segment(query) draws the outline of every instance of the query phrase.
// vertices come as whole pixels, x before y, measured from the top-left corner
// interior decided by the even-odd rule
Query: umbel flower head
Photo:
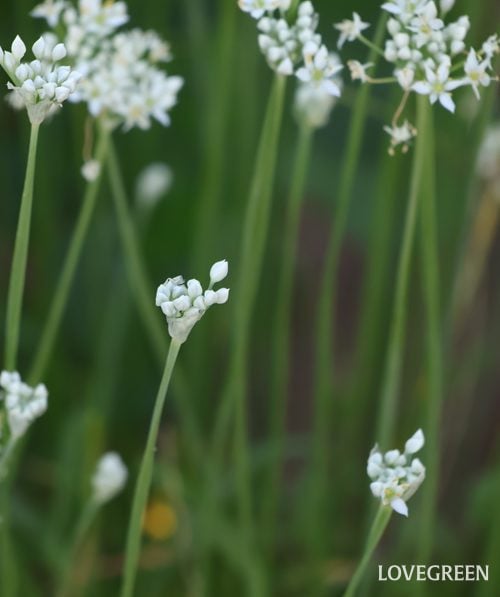
[[[224,260],[215,263],[210,270],[210,283],[208,289],[204,291],[199,280],[192,279],[185,282],[182,276],[169,278],[162,284],[158,288],[156,296],[156,306],[160,307],[166,317],[170,336],[180,343],[185,343],[193,327],[201,318],[209,307],[213,305],[226,303],[229,297],[229,289],[223,288],[214,291],[213,287],[227,276],[228,270],[228,262]]]
[[[102,456],[97,464],[95,472],[92,478],[93,499],[97,504],[102,505],[114,498],[117,494],[121,492],[125,485],[127,480],[128,474],[127,468],[118,454],[114,452],[108,452]]]
[[[11,104],[19,108],[26,108],[31,123],[39,125],[52,113],[58,109],[76,90],[81,74],[77,71],[68,66],[59,66],[55,64],[65,58],[67,54],[64,44],[58,43],[56,38],[52,35],[41,36],[33,45],[32,50],[35,59],[27,63],[22,61],[26,53],[26,46],[20,37],[16,36],[11,46],[11,51],[3,50],[0,46],[0,64],[10,78],[7,86],[12,92],[10,100]]]
[[[406,503],[416,491],[425,478],[425,468],[419,459],[412,456],[424,446],[424,434],[420,428],[406,443],[403,454],[398,450],[391,450],[383,454],[376,445],[372,450],[368,459],[367,472],[372,481],[370,485],[370,489],[375,497],[380,499],[383,505],[389,506],[398,513],[408,517],[408,508]]]
[[[48,394],[45,385],[40,384],[33,388],[24,383],[17,372],[2,371],[0,375],[0,450],[5,438],[13,443],[23,436],[32,422],[41,416],[47,410]]]
[[[56,12],[48,0],[31,11],[32,16],[45,18],[54,31],[63,31],[63,39],[68,50],[68,56],[83,75],[83,79],[76,95],[72,97],[72,101],[85,102],[91,115],[104,118],[110,126],[123,125],[126,130],[135,127],[143,129],[149,128],[153,119],[166,126],[170,123],[169,112],[177,102],[177,95],[183,84],[183,78],[176,76],[168,76],[162,66],[172,58],[169,46],[153,32],[137,29],[121,32],[116,30],[129,20],[126,4],[122,2],[103,2],[99,0],[79,0],[76,7],[70,2],[60,2]]]
[[[276,73],[285,76],[295,75],[301,82],[301,87],[310,86],[299,93],[300,97],[299,103],[302,107],[304,102],[309,96],[314,104],[314,113],[316,105],[326,109],[327,115],[331,108],[325,107],[333,103],[325,98],[326,94],[338,97],[341,93],[341,87],[337,76],[342,67],[337,57],[329,52],[317,30],[320,17],[309,0],[299,3],[296,14],[290,14],[290,0],[240,0],[239,5],[241,9],[257,19],[258,39],[259,46],[269,65]],[[323,121],[324,116],[318,120]]]
[[[466,46],[466,39],[470,26],[470,19],[466,14],[452,21],[448,14],[455,4],[454,0],[442,0],[438,3],[432,0],[391,0],[382,4],[381,9],[388,13],[387,30],[388,35],[384,48],[378,48],[393,69],[393,77],[378,79],[367,76],[365,71],[359,68],[359,62],[351,69],[352,79],[360,79],[364,83],[396,83],[402,88],[403,96],[387,133],[392,130],[395,134],[391,136],[391,154],[399,144],[405,152],[412,135],[406,134],[413,129],[408,123],[400,124],[400,118],[404,121],[403,113],[410,93],[427,96],[431,104],[439,104],[451,113],[455,112],[454,92],[460,87],[469,87],[479,100],[481,88],[487,87],[496,79],[492,66],[493,57],[500,51],[498,35],[490,36],[479,49]],[[341,32],[340,42],[359,40],[366,43],[361,33],[366,24],[357,16],[354,21],[345,21],[336,26]]]

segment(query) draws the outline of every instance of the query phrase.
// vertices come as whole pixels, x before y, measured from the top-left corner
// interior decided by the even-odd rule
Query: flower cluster
[[[398,450],[391,450],[383,454],[376,445],[372,450],[368,459],[367,470],[368,475],[371,479],[370,489],[375,497],[380,499],[383,505],[389,506],[398,513],[408,517],[408,508],[406,503],[414,494],[425,478],[425,467],[418,458],[413,458],[413,454],[419,451],[424,445],[424,434],[420,429],[405,443],[405,449],[403,453]]]
[[[329,52],[317,30],[319,22],[319,16],[310,1],[301,2],[298,7],[296,16],[290,14],[290,0],[239,0],[240,8],[258,20],[257,26],[259,33],[258,40],[259,46],[269,65],[276,72],[284,76],[295,75],[299,81],[295,104],[298,117],[311,126],[315,127],[324,125],[335,102],[334,98],[341,97],[341,86],[338,74],[343,67],[337,55]]]
[[[454,0],[441,0],[438,6],[433,0],[392,0],[382,5],[382,9],[391,15],[387,23],[388,38],[380,52],[393,67],[393,77],[386,79],[372,79],[365,70],[372,65],[362,65],[354,60],[350,64],[352,78],[370,83],[395,82],[403,89],[403,99],[395,115],[391,127],[386,129],[391,135],[391,151],[400,144],[405,151],[413,134],[403,134],[411,130],[406,124],[400,125],[398,121],[404,109],[410,92],[428,96],[431,104],[438,103],[453,114],[455,107],[452,92],[461,87],[470,86],[476,97],[480,98],[480,88],[489,86],[493,78],[492,60],[500,49],[498,35],[493,35],[483,43],[481,49],[467,48],[465,40],[470,27],[470,18],[464,15],[453,21],[446,22],[447,13],[453,8]],[[341,32],[340,42],[357,40],[365,41],[361,33],[368,24],[363,22],[356,13],[352,21],[344,21],[336,26]]]
[[[229,297],[229,289],[225,288],[214,290],[213,286],[224,279],[228,272],[228,262],[224,260],[214,264],[210,271],[210,281],[209,288],[204,291],[199,281],[195,279],[185,282],[182,276],[167,279],[165,283],[159,286],[156,295],[156,306],[160,307],[166,317],[170,336],[181,343],[186,341],[193,327],[201,318],[209,307],[213,305],[226,303]]]
[[[58,43],[55,36],[46,35],[41,37],[33,44],[32,49],[34,60],[27,62],[22,62],[26,52],[26,46],[20,37],[16,36],[11,46],[11,51],[3,50],[0,46],[0,64],[10,78],[7,87],[11,90],[10,99],[11,104],[19,108],[26,108],[31,124],[40,124],[64,102],[74,94],[81,76],[80,72],[69,67],[55,64],[65,58],[67,54],[64,44]]]
[[[47,409],[48,392],[44,385],[40,384],[33,388],[24,383],[17,372],[2,371],[0,375],[0,406],[4,406],[0,410],[0,458],[2,445],[6,445],[5,439],[12,444],[24,435],[33,421],[41,416]]]
[[[97,464],[95,472],[92,478],[92,490],[93,488],[92,498],[97,504],[102,505],[115,497],[124,487],[126,483],[128,475],[127,468],[118,454],[114,452],[110,452],[103,455]]]
[[[64,30],[64,41],[70,58],[79,72],[83,73],[83,79],[72,101],[85,102],[92,116],[103,116],[111,126],[123,125],[127,130],[133,127],[148,129],[153,118],[165,126],[169,124],[169,112],[177,102],[177,95],[183,84],[183,78],[176,76],[168,76],[161,65],[172,59],[169,46],[153,32],[136,29],[125,32],[116,32],[128,19],[127,6],[122,2],[103,2],[99,0],[79,0],[77,8],[68,2],[60,1],[55,4],[47,0],[32,11],[32,16],[45,18],[54,31]]]

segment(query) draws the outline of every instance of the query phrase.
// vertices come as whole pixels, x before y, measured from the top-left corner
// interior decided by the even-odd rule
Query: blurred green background
[[[98,456],[109,448],[121,453],[132,475],[124,494],[107,506],[83,549],[75,577],[75,595],[116,595],[133,484],[161,371],[130,296],[111,197],[104,184],[51,365],[44,380],[50,392],[49,412],[32,428],[13,489],[12,512],[20,595],[53,595],[52,577],[67,547],[75,519],[89,493],[89,479]],[[154,29],[171,43],[175,58],[167,70],[186,79],[168,129],[155,124],[151,130],[114,133],[131,202],[138,173],[153,160],[169,163],[175,175],[174,185],[142,230],[141,246],[151,282],[151,293],[166,277],[181,274],[206,279],[210,263],[226,257],[237,272],[241,230],[258,137],[272,75],[258,49],[254,22],[238,10],[235,0],[129,0],[130,26]],[[446,402],[442,418],[439,512],[434,562],[491,564],[489,586],[426,584],[423,595],[497,595],[500,591],[500,516],[499,403],[500,389],[499,234],[493,240],[475,301],[458,321],[452,314],[453,292],[484,188],[473,176],[480,130],[498,115],[498,102],[492,96],[477,109],[463,92],[456,117],[436,108],[438,208],[443,320],[446,324]],[[337,386],[330,446],[332,514],[324,524],[331,556],[319,564],[328,583],[328,595],[338,595],[360,555],[371,500],[364,466],[374,440],[374,423],[409,176],[410,157],[387,155],[388,138],[382,130],[397,102],[386,90],[374,90],[342,256],[338,297]],[[147,597],[197,595],[199,521],[202,517],[203,447],[209,441],[224,374],[233,305],[210,311],[184,348],[164,419],[153,492],[175,520],[158,538],[147,534],[139,593]],[[288,442],[276,559],[270,564],[274,596],[309,596],[308,569],[303,565],[301,500],[311,426],[314,315],[326,244],[335,213],[335,201],[352,103],[358,89],[343,73],[347,88],[328,125],[316,135],[301,224],[300,249],[296,269],[292,329],[292,375],[288,400]],[[82,198],[84,182],[80,175],[85,108],[69,105],[52,121],[42,126],[37,166],[31,246],[23,318],[20,368],[28,368],[40,334]],[[263,481],[261,473],[268,449],[269,351],[276,273],[280,266],[280,239],[298,127],[293,117],[291,83],[286,109],[273,202],[273,220],[252,328],[250,410],[254,493],[258,504]],[[3,314],[28,142],[28,119],[0,101],[0,308]],[[419,426],[426,395],[423,368],[422,308],[418,258],[414,258],[406,366],[400,413],[400,443]],[[220,485],[222,509],[229,514],[220,547],[210,552],[209,596],[234,595],[243,585],[238,543],[231,525],[234,495],[232,470],[212,481]],[[7,47],[18,32],[28,44],[45,29],[27,14],[35,4],[24,0],[1,0],[0,45]],[[320,30],[332,50],[337,40],[331,25],[356,12],[373,24],[379,15],[378,2],[317,0],[314,4],[321,16]],[[393,521],[376,562],[412,563],[412,540],[419,518]],[[471,43],[477,45],[499,28],[500,8],[496,1],[459,1],[454,13],[471,15]],[[209,193],[217,196],[217,231],[200,256],[193,255],[200,210]],[[180,416],[185,405],[199,424],[201,452],[193,452]],[[374,584],[364,594],[409,595],[410,583]],[[374,297],[367,338],[360,336],[361,309],[369,292]],[[346,45],[341,56],[363,59],[367,52],[357,44]],[[376,254],[377,288],[372,287]],[[409,507],[418,513],[418,495]]]

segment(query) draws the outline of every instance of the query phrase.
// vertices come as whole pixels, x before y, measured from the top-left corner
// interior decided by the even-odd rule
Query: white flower
[[[221,261],[213,265],[210,273],[211,281],[208,289],[204,291],[199,281],[195,279],[189,280],[186,284],[182,276],[167,279],[165,283],[159,286],[156,295],[156,306],[161,308],[166,317],[170,336],[181,343],[185,342],[194,326],[201,318],[207,309],[214,304],[221,304],[226,303],[229,297],[229,289],[225,288],[213,290],[213,285],[227,275],[227,262]]]
[[[93,491],[93,500],[100,505],[102,505],[114,498],[117,494],[121,492],[126,483],[128,475],[127,469],[120,456],[114,452],[110,452],[103,455],[97,464],[97,466],[91,482]]]
[[[4,399],[5,408],[9,430],[12,439],[16,441],[25,434],[26,431],[33,421],[41,416],[47,410],[48,394],[46,387],[42,383],[33,388],[23,382],[19,374],[20,373],[3,371],[0,375],[0,398]]]
[[[289,7],[290,2],[282,2],[279,0],[238,0],[238,4],[241,10],[250,14],[255,19],[259,19],[267,12],[272,12],[278,8],[285,9]]]
[[[411,458],[414,453],[421,449],[424,443],[423,431],[419,430],[406,442],[405,451],[402,455],[398,450],[392,450],[383,454],[376,445],[372,450],[368,459],[367,472],[371,480],[370,488],[374,496],[380,499],[383,505],[389,506],[398,513],[408,517],[408,508],[406,503],[414,494],[425,478],[425,468],[418,458]]]
[[[391,145],[389,152],[391,155],[395,155],[395,148],[402,144],[402,152],[405,153],[408,151],[409,145],[412,139],[416,136],[417,132],[415,128],[406,120],[402,126],[385,126],[383,130],[391,136]]]
[[[276,19],[268,17],[264,17],[258,23],[258,28],[261,32],[258,37],[259,47],[265,56],[270,67],[279,74],[286,76],[293,75],[295,65],[300,55],[300,43],[297,37],[297,33],[296,28],[289,25],[285,19]]]
[[[350,60],[347,64],[350,71],[352,81],[353,80],[359,80],[362,82],[368,82],[370,79],[369,75],[367,75],[366,70],[374,65],[374,63],[369,63],[363,64],[358,61],[354,60]]]
[[[338,42],[338,48],[342,48],[342,47],[346,41],[352,42],[360,35],[362,31],[369,27],[369,23],[363,22],[359,14],[353,11],[353,20],[345,20],[333,26],[341,33]]]
[[[405,91],[409,90],[411,88],[415,78],[415,69],[410,66],[406,66],[400,69],[396,69],[394,73],[399,84]]]
[[[138,177],[136,185],[136,194],[138,203],[143,206],[152,207],[164,196],[169,192],[173,182],[173,173],[171,169],[167,164],[157,162],[151,164],[142,170]]]
[[[482,47],[482,51],[484,55],[486,60],[488,61],[488,64],[491,68],[491,62],[495,55],[500,52],[500,44],[499,39],[497,34],[491,36],[483,43]]]
[[[442,14],[446,14],[447,13],[452,9],[455,4],[455,0],[440,0],[440,7]]]
[[[86,181],[91,182],[97,180],[101,171],[101,166],[100,161],[93,159],[87,161],[83,164],[81,169],[81,173],[83,177]]]
[[[420,48],[425,45],[428,44],[435,39],[435,32],[439,31],[444,28],[444,23],[438,16],[438,9],[433,1],[427,3],[419,13],[418,16],[411,20],[411,25],[407,28],[416,34],[414,41],[417,47]]]
[[[400,20],[404,23],[408,22],[412,18],[423,11],[429,0],[393,0],[382,5],[382,9],[394,15],[397,15]]]
[[[60,16],[63,10],[66,8],[67,4],[64,0],[45,0],[42,4],[38,5],[31,11],[30,15],[36,18],[44,18],[52,29],[59,23]]]
[[[319,128],[325,126],[328,122],[330,114],[336,103],[337,98],[322,88],[308,83],[302,83],[297,86],[294,104],[296,114],[299,121],[313,128]]]
[[[437,101],[446,109],[453,113],[455,110],[455,105],[450,92],[463,85],[463,81],[449,79],[449,65],[444,62],[438,66],[437,70],[433,70],[430,66],[426,66],[425,70],[426,74],[426,81],[419,81],[413,84],[412,89],[418,93],[424,95],[429,95],[430,102],[433,104]]]
[[[145,130],[150,127],[153,119],[165,126],[170,123],[169,112],[176,105],[178,93],[183,85],[183,78],[169,75],[159,65],[172,59],[169,45],[153,32],[136,29],[125,32],[115,31],[129,20],[125,3],[96,0],[79,0],[77,7],[66,3],[56,30],[58,34],[62,31],[69,58],[84,76],[76,92],[70,99],[75,102],[85,102],[91,115],[105,119],[110,127],[123,125],[126,131],[134,126]]]
[[[323,45],[312,54],[308,54],[307,45],[304,49],[304,54],[305,66],[299,69],[296,73],[297,78],[303,82],[311,84],[321,88],[328,93],[336,97],[340,97],[341,93],[341,89],[339,84],[335,77],[343,67],[335,54],[329,54],[326,46]]]
[[[40,124],[74,93],[82,74],[68,66],[57,66],[53,64],[66,57],[66,49],[63,44],[57,43],[53,36],[46,35],[41,37],[33,44],[32,49],[35,59],[30,62],[21,62],[26,52],[26,46],[18,35],[13,42],[10,51],[4,51],[0,46],[0,64],[4,69],[11,80],[7,86],[17,98],[12,104],[26,107],[31,124]]]
[[[478,59],[475,50],[471,48],[467,57],[464,68],[466,75],[464,82],[471,85],[478,100],[480,99],[479,88],[480,85],[484,87],[489,86],[491,79],[490,75],[486,72],[489,67],[488,60],[486,59],[481,62]]]
[[[227,260],[222,260],[213,264],[210,270],[210,287],[221,281],[227,277],[228,273],[228,264]]]

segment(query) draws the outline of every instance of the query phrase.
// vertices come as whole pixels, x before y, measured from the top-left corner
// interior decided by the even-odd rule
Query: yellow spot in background
[[[143,527],[144,533],[154,540],[166,540],[172,537],[175,533],[177,529],[177,517],[175,511],[167,501],[161,500],[154,500],[148,505],[143,522]]]

